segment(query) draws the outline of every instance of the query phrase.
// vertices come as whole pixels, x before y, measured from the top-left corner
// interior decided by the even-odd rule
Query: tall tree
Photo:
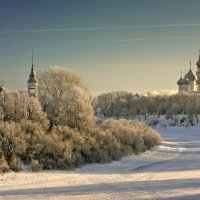
[[[89,127],[93,126],[94,122],[93,109],[91,102],[90,96],[88,91],[82,82],[80,76],[73,71],[69,69],[62,67],[55,66],[48,69],[39,73],[38,72],[39,88],[39,95],[44,111],[46,111],[50,122],[50,129],[55,125],[65,125],[72,128],[76,128],[80,130],[84,130]]]

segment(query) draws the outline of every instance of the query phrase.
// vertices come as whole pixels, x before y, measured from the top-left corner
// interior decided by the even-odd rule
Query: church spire
[[[191,68],[191,64],[192,66],[191,58],[190,60],[190,70]]]
[[[32,50],[32,63],[31,72],[29,76],[28,83],[27,81],[28,87],[28,91],[29,97],[32,96],[37,97],[38,95],[38,81],[36,77],[36,74],[34,70],[34,59],[33,48]]]
[[[34,70],[34,60],[33,47],[32,50],[32,70]]]

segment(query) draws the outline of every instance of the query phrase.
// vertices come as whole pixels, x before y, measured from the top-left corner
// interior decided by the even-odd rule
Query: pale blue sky
[[[193,63],[192,67],[195,72],[196,68],[195,62],[198,60],[198,53],[200,46],[200,21],[199,16],[200,0],[41,0],[20,0],[16,1],[10,0],[0,0],[0,79],[5,81],[6,88],[15,89],[25,89],[31,65],[31,49],[34,48],[36,70],[44,69],[51,65],[59,65],[72,68],[80,74],[92,93],[104,91],[119,90],[125,90],[142,93],[148,91],[164,89],[169,90],[177,90],[176,82],[179,78],[180,70],[189,69],[189,61],[191,58]]]

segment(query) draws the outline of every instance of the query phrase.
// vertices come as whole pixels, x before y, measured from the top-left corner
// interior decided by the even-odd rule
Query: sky
[[[98,94],[102,92],[121,90],[142,93],[155,90],[177,90],[176,82],[180,77],[180,72],[189,69],[190,58],[192,61],[192,68],[195,73],[196,69],[196,62],[199,56],[200,42],[200,21],[199,14],[200,0],[41,0],[0,0],[0,79],[6,87],[12,90],[26,89],[26,84],[31,67],[31,62],[32,48],[34,49],[35,63],[35,71],[44,70],[51,66],[57,65],[70,68],[80,74],[80,75],[92,94]]]

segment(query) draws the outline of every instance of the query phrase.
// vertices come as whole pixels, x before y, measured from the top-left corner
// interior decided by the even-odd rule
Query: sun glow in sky
[[[180,70],[189,69],[189,61],[192,60],[192,70],[196,71],[196,63],[200,46],[200,21],[199,14],[200,0],[194,0],[82,0],[20,0],[16,1],[8,0],[0,0],[0,80],[4,80],[5,86],[11,89],[26,89],[26,84],[31,66],[31,49],[34,48],[35,56],[35,70],[45,69],[53,65],[58,65],[68,67],[73,69],[79,73],[92,93],[96,93],[115,90],[126,90],[140,93],[155,90],[177,90],[176,82],[180,75]]]

